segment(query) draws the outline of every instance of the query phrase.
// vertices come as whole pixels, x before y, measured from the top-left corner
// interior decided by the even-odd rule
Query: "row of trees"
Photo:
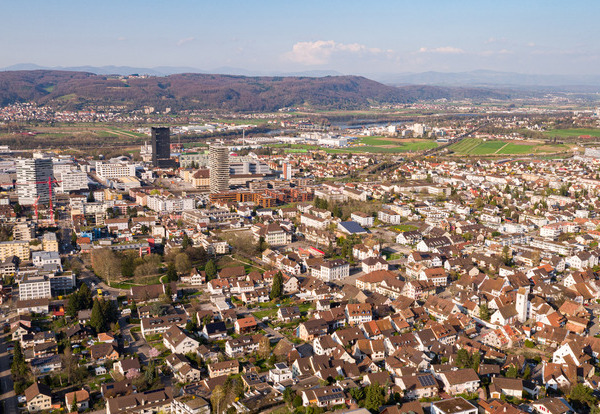
[[[15,341],[14,343],[13,360],[11,366],[11,372],[13,377],[15,394],[19,394],[23,393],[26,388],[33,383],[32,373],[29,367],[25,361],[25,358],[21,346],[20,341]]]
[[[110,249],[107,248],[103,249],[94,249],[92,252],[92,265],[94,270],[97,275],[109,283],[124,278],[128,279],[135,278],[140,279],[160,274],[163,269],[163,257],[157,254],[151,254],[141,257],[135,251],[131,251],[122,253],[116,253]],[[178,280],[174,277],[173,268],[179,274],[191,272],[194,263],[202,266],[207,263],[208,256],[203,246],[195,247],[191,244],[191,239],[187,238],[181,246],[187,246],[183,249],[174,251],[164,257],[168,265],[172,263],[171,272],[169,276],[171,280]]]

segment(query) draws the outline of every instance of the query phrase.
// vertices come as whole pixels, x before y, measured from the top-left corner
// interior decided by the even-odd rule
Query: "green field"
[[[387,138],[382,136],[369,136],[367,137],[362,137],[357,140],[357,142],[363,144],[371,146],[395,145],[399,144],[398,143],[398,142]]]
[[[359,148],[363,149],[363,152],[398,152],[421,151],[437,147],[437,142],[430,140],[406,140],[390,138],[379,136],[372,136],[368,137],[362,137],[357,140],[357,144],[364,144],[364,146],[360,146]],[[354,149],[354,146],[350,148]]]
[[[528,144],[519,144],[511,142],[497,140],[495,141],[486,141],[476,138],[467,138],[459,142],[448,147],[457,154],[466,155],[516,155],[529,154],[552,153],[567,151],[569,150],[569,146],[562,144],[546,144],[542,143]]]
[[[308,153],[308,149],[302,149],[290,148],[286,148],[285,151],[285,153]]]
[[[572,137],[577,137],[583,135],[589,135],[593,137],[600,137],[600,129],[588,128],[578,128],[576,129],[557,129],[546,131],[545,130],[544,134],[551,137],[561,137],[565,138]]]
[[[284,148],[284,152],[293,152],[314,151],[321,150],[331,154],[344,153],[403,153],[411,151],[420,151],[436,147],[438,145],[433,141],[420,141],[416,142],[395,143],[396,147],[380,146],[351,146],[343,148],[330,148],[313,145],[295,144],[288,146],[285,144],[279,144],[269,145],[270,147],[277,148]]]
[[[393,232],[394,231],[401,233],[409,231],[413,231],[418,229],[418,227],[413,225],[397,225],[390,228]]]

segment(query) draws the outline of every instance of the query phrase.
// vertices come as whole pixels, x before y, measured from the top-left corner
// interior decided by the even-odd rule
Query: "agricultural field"
[[[584,135],[588,135],[592,137],[600,137],[600,129],[590,128],[578,128],[574,129],[557,129],[546,131],[543,134],[549,137],[558,137],[563,138],[578,137]]]
[[[404,152],[421,151],[434,148],[438,145],[435,141],[423,139],[406,139],[377,136],[372,136],[370,137],[362,137],[357,140],[355,145],[350,146],[351,152],[369,152],[373,153],[382,152]]]
[[[464,155],[480,155],[484,156],[491,155],[512,155],[535,154],[544,154],[570,151],[570,146],[563,144],[547,144],[543,142],[535,141],[527,141],[531,143],[516,143],[508,141],[495,140],[491,141],[487,141],[477,138],[467,138],[459,142],[448,147],[457,154]]]
[[[51,126],[30,126],[17,132],[10,132],[0,133],[0,145],[7,145],[14,149],[19,150],[54,148],[60,148],[64,150],[75,149],[106,148],[133,148],[149,139],[147,135],[130,130],[125,127],[102,124],[98,125],[82,124],[59,124]]]

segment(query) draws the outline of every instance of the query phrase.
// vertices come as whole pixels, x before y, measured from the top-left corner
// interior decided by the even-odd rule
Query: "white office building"
[[[99,177],[106,179],[111,179],[123,177],[134,176],[136,175],[136,166],[132,164],[118,163],[96,163],[96,172]]]
[[[57,191],[63,193],[68,193],[72,191],[88,190],[88,177],[85,172],[77,171],[66,171],[60,173],[55,176],[59,178],[60,182],[58,188],[57,186]]]

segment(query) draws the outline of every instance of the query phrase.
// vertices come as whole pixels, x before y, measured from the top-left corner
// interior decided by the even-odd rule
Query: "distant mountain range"
[[[45,70],[0,71],[0,105],[29,101],[71,109],[80,109],[87,104],[124,105],[131,109],[138,109],[144,106],[152,106],[160,110],[169,106],[172,110],[193,109],[216,109],[238,111],[271,111],[286,107],[310,106],[314,108],[335,109],[352,109],[365,108],[374,104],[393,103],[408,103],[425,100],[448,99],[472,99],[482,101],[493,99],[510,99],[511,93],[483,88],[443,87],[427,85],[390,86],[359,76],[334,76],[312,77],[293,76],[283,77],[257,77],[188,73],[165,76],[132,77],[123,79],[115,76],[97,75],[89,72]]]
[[[579,91],[589,91],[598,90],[600,86],[600,75],[551,75],[527,74],[486,70],[474,70],[462,72],[440,72],[432,71],[417,73],[408,72],[400,73],[365,73],[361,75],[388,85],[429,85],[444,86],[509,88],[543,90],[548,88],[553,89]],[[312,77],[341,76],[346,74],[331,70],[315,70],[292,72],[270,71],[255,71],[232,67],[219,67],[208,70],[189,67],[179,67],[163,66],[150,68],[123,66],[100,66],[48,67],[27,63],[0,68],[0,71],[51,70],[85,72],[100,75],[128,75],[135,74],[155,76],[166,76],[184,73],[192,73],[234,75],[258,77],[271,76],[289,76]]]
[[[101,66],[51,67],[42,66],[30,63],[23,63],[1,68],[0,71],[52,70],[86,72],[101,75],[120,75],[125,76],[134,74],[156,76],[167,76],[175,74],[188,73],[215,74],[250,76],[299,76],[310,77],[339,76],[344,74],[336,71],[320,70],[293,72],[268,72],[254,71],[231,67],[220,67],[210,70],[206,70],[190,67],[176,67],[164,66],[149,68],[111,65],[107,66]]]
[[[551,88],[573,89],[578,91],[585,87],[597,90],[600,85],[600,75],[544,75],[526,74],[485,70],[476,70],[467,72],[447,73],[434,71],[419,73],[379,74],[372,74],[372,78],[385,83],[397,85],[416,84],[436,85],[441,86],[500,87],[540,89]]]

